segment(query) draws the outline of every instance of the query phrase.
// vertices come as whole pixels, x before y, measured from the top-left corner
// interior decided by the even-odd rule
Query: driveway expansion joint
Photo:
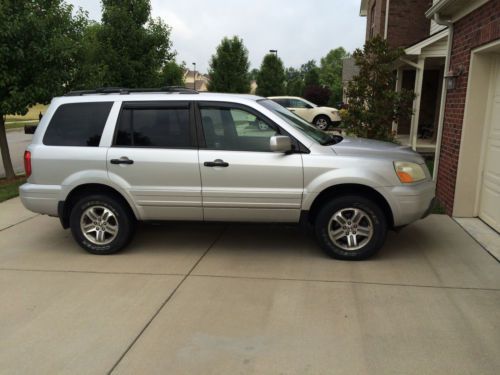
[[[307,282],[329,283],[348,284],[374,285],[383,286],[406,287],[440,289],[465,290],[489,291],[500,292],[500,288],[491,288],[471,287],[449,286],[408,284],[375,282],[365,281],[335,280],[313,279],[287,278],[259,277],[246,276],[226,275],[193,274],[191,277],[223,278],[234,279],[260,280],[271,281],[284,281]]]
[[[36,214],[30,217],[15,223],[8,226],[0,229],[0,232],[4,231],[8,229],[16,226],[25,222],[33,219],[39,216],[41,216],[40,214]]]
[[[35,272],[58,273],[74,273],[91,274],[114,275],[119,275],[142,276],[185,276],[185,273],[158,273],[136,272],[128,272],[106,271],[98,271],[76,270],[68,270],[46,269],[38,269],[6,268],[0,268],[0,271],[28,272]]]
[[[220,239],[226,231],[227,226],[225,226],[204,252],[178,284],[168,296],[153,315],[148,321],[138,334],[133,340],[108,372],[108,375],[113,373],[113,372],[131,349],[159,314],[167,304],[173,297],[177,291],[180,287],[191,274],[198,265],[213,247]]]

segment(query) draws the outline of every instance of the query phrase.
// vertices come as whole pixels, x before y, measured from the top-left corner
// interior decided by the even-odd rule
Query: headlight
[[[426,179],[425,172],[421,165],[411,162],[395,161],[394,166],[396,173],[399,179],[403,183],[411,183],[421,181]]]

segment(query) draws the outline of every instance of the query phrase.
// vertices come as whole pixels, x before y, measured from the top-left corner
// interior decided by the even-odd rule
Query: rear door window
[[[114,145],[124,147],[142,147],[165,148],[189,148],[193,147],[192,138],[190,132],[190,127],[189,110],[187,106],[184,108],[150,108],[146,107],[130,108],[124,108],[121,113]]]
[[[99,146],[102,133],[110,111],[112,106],[113,102],[92,102],[88,103],[70,103],[59,106],[51,119],[44,136],[43,144],[53,146],[82,146],[95,147]]]

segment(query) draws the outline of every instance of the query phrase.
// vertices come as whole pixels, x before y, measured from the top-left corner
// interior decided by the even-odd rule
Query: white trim
[[[500,51],[500,39],[487,44],[471,51],[468,77],[460,143],[453,208],[453,215],[460,217],[470,217],[479,215],[480,193],[484,163],[484,142],[488,135],[487,131],[489,127],[488,120],[490,113],[489,109],[491,104],[490,97],[491,91],[492,73],[490,69],[494,68],[489,56],[498,56]],[[478,90],[487,91],[487,102],[478,101]],[[471,131],[480,132],[481,140],[473,140],[469,139]],[[479,119],[471,119],[472,116],[476,116],[478,111],[480,112]],[[486,89],[479,85],[489,85]],[[477,76],[481,72],[487,75]]]
[[[477,170],[476,193],[473,214],[474,217],[479,216],[480,206],[481,202],[482,188],[484,181],[485,155],[487,151],[486,149],[488,138],[492,126],[491,119],[494,95],[495,89],[494,85],[496,82],[494,79],[498,68],[496,63],[491,64],[490,78],[489,80],[490,84],[488,89],[487,100],[488,100],[485,111],[486,115],[484,120],[481,147],[481,152],[479,162],[479,167]],[[465,118],[465,110],[464,112],[464,120]]]
[[[418,55],[422,54],[422,49],[428,47],[444,38],[448,37],[449,33],[449,29],[443,29],[437,33],[418,43],[405,49],[405,53],[408,55]]]
[[[410,134],[410,144],[412,149],[416,151],[417,145],[418,129],[422,91],[424,70],[425,62],[425,57],[419,56],[416,73],[414,90],[415,98],[413,102],[413,114],[411,119]]]
[[[466,2],[462,0],[462,7],[458,12],[450,14],[450,21],[455,22],[462,18],[473,11],[487,3],[487,2],[491,0],[470,0]],[[447,16],[446,9],[455,3],[459,3],[460,0],[440,0],[425,12],[425,16],[428,18],[432,18],[436,13],[440,13],[440,17]]]

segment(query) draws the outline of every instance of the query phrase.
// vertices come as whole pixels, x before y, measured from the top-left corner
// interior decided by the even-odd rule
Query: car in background
[[[268,99],[270,99],[286,108],[292,112],[293,112],[308,122],[314,124],[319,130],[326,130],[331,126],[338,126],[341,120],[338,109],[330,107],[319,106],[301,97],[287,96],[275,96]]]

